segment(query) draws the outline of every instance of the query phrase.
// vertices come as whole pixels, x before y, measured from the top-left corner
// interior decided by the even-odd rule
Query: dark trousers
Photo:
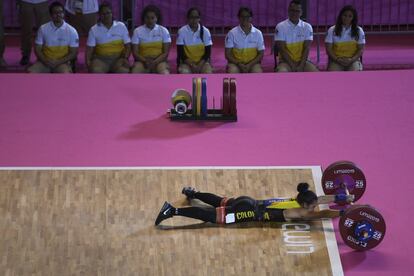
[[[21,50],[22,56],[30,56],[32,48],[33,27],[35,26],[38,28],[42,25],[50,21],[50,18],[48,8],[48,1],[38,4],[34,4],[28,3],[21,1],[20,6],[19,15],[21,27]]]

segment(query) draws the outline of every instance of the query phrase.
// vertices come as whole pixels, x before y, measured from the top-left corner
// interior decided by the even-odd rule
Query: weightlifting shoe
[[[190,187],[184,187],[182,190],[182,194],[184,194],[187,198],[188,199],[194,199],[195,197],[195,193],[198,192],[194,189],[196,188]]]
[[[175,210],[175,209],[170,203],[166,202],[165,202],[160,211],[156,219],[155,224],[155,225],[159,225],[163,220],[173,217]]]

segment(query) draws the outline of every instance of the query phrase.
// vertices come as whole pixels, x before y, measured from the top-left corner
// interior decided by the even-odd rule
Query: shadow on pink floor
[[[177,121],[171,122],[167,115],[163,115],[155,119],[142,122],[136,124],[131,126],[130,130],[124,133],[119,136],[120,139],[132,140],[149,139],[176,139],[194,136],[198,135],[221,126],[229,123],[217,122],[203,122],[181,121]]]

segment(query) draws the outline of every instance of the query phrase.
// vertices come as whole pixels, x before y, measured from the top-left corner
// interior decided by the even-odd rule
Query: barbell
[[[371,249],[379,245],[384,238],[386,230],[386,225],[383,216],[373,207],[369,205],[356,205],[351,202],[350,207],[343,209],[343,213],[339,221],[339,228],[341,236],[347,246],[359,251],[363,251]],[[366,189],[366,179],[364,174],[360,168],[352,162],[348,161],[340,161],[329,165],[323,173],[322,180],[322,187],[326,195],[350,194],[355,195],[354,202],[358,201],[362,196]],[[343,207],[348,203],[345,201],[337,203]]]

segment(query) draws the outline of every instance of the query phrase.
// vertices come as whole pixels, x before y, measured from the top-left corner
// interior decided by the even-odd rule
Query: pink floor
[[[239,121],[235,123],[213,123],[171,122],[166,117],[171,92],[178,87],[190,89],[192,76],[174,75],[167,76],[145,75],[48,75],[0,74],[0,166],[197,166],[320,165],[324,167],[336,160],[352,160],[361,166],[367,176],[369,186],[362,200],[378,208],[387,220],[387,237],[377,249],[363,253],[354,252],[339,242],[342,261],[346,275],[411,275],[414,256],[413,222],[411,212],[414,187],[410,176],[414,167],[414,70],[399,71],[376,71],[356,73],[317,73],[237,75]],[[208,77],[208,95],[219,97],[223,75],[212,75]]]
[[[414,35],[406,35],[368,35],[366,49],[363,57],[364,69],[369,70],[400,69],[410,69],[414,68]],[[25,68],[19,65],[20,56],[19,43],[19,36],[9,36],[6,40],[6,46],[5,58],[9,65],[7,72],[24,72]],[[213,37],[214,43],[212,53],[212,62],[216,73],[220,73],[225,72],[226,62],[224,55],[224,37]],[[268,35],[266,38],[266,49],[264,58],[262,64],[265,72],[273,72],[274,60],[271,50],[272,38]],[[81,38],[81,45],[78,56],[78,72],[85,72],[84,59],[84,52],[85,38]],[[324,48],[323,36],[319,40],[321,49],[320,52],[320,61],[318,65],[321,70],[326,70],[327,58]],[[170,52],[169,61],[171,66],[172,72],[176,73],[176,52],[175,43],[173,40],[173,46]],[[317,64],[317,38],[315,37],[309,57],[311,61]],[[32,54],[31,62],[35,62],[35,56]]]

